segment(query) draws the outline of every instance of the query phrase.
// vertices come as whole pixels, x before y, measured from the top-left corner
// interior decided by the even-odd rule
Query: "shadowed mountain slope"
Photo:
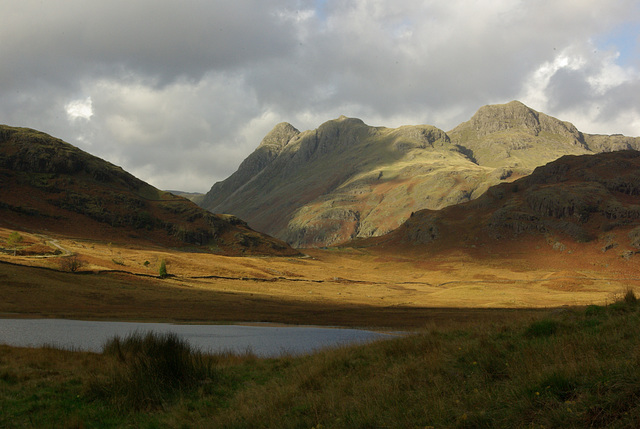
[[[393,248],[423,246],[441,249],[454,249],[473,248],[496,244],[500,246],[526,246],[532,236],[544,237],[557,250],[564,250],[563,242],[594,243],[604,252],[616,248],[621,256],[630,257],[640,250],[640,151],[620,151],[593,155],[565,156],[544,166],[536,168],[532,174],[511,183],[505,183],[494,186],[476,200],[436,211],[426,210],[417,212],[398,229],[384,236],[362,241],[359,245],[379,245]]]
[[[240,219],[227,215],[214,215],[184,198],[159,190],[135,177],[118,167],[44,133],[29,129],[0,126],[0,225],[9,228],[41,232],[47,231],[82,238],[131,241],[144,240],[167,246],[192,246],[227,254],[293,254],[298,253],[283,242],[253,231]]]
[[[282,239],[297,247],[323,246],[337,244],[350,239],[382,235],[399,226],[416,210],[437,209],[478,198],[488,187],[504,181],[511,181],[528,174],[535,168],[565,155],[577,155],[628,149],[640,149],[640,138],[583,134],[572,125],[536,111],[515,100],[507,104],[482,107],[471,119],[447,133],[430,125],[406,126],[395,129],[368,126],[358,119],[342,117],[325,123],[315,130],[300,132],[288,123],[278,124],[230,178],[214,185],[200,204],[213,212],[231,213],[245,219],[253,227]]]

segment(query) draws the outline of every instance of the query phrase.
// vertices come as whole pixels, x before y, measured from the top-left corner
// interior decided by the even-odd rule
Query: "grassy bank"
[[[443,323],[416,335],[359,346],[340,348],[298,358],[258,359],[252,356],[203,355],[174,339],[161,337],[113,340],[100,355],[47,349],[0,348],[0,427],[187,427],[272,428],[486,427],[639,427],[640,423],[640,306],[631,292],[614,304],[548,312],[526,320],[479,321],[475,326]]]

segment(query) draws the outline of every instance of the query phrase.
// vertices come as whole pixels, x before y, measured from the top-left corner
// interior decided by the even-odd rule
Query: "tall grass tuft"
[[[630,287],[628,287],[625,291],[624,297],[623,299],[625,303],[632,305],[634,305],[638,303],[638,298],[635,294],[634,290]]]
[[[103,345],[103,353],[114,358],[113,367],[109,376],[101,380],[95,379],[90,388],[93,393],[110,399],[118,406],[126,409],[145,410],[160,408],[180,394],[192,390],[200,384],[209,383],[215,378],[215,372],[209,359],[199,351],[194,349],[190,344],[173,333],[162,334],[150,332],[145,334],[135,333],[124,338],[114,337]]]

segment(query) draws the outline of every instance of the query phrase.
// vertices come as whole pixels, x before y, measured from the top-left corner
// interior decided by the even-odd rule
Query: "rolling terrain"
[[[298,253],[283,242],[252,230],[241,220],[233,216],[211,214],[184,198],[159,190],[135,177],[116,166],[82,151],[67,143],[41,132],[29,129],[0,126],[0,226],[17,230],[64,235],[79,238],[134,242],[138,241],[168,247],[190,247],[229,255],[256,254],[291,255]]]
[[[245,220],[253,227],[286,241],[296,247],[319,247],[339,244],[351,239],[383,235],[401,225],[413,212],[423,209],[434,210],[479,198],[491,185],[515,180],[564,155],[578,155],[612,151],[640,149],[640,138],[583,134],[570,124],[536,111],[515,100],[507,104],[482,107],[470,120],[447,132],[429,125],[405,126],[395,129],[368,126],[359,119],[342,117],[322,124],[318,129],[301,132],[288,123],[279,124],[266,136],[258,147],[227,180],[215,184],[198,204],[214,212],[235,214]]]
[[[635,261],[640,250],[640,151],[619,151],[593,155],[565,156],[544,166],[536,168],[532,174],[510,183],[504,183],[491,187],[484,195],[473,201],[445,208],[439,211],[425,210],[416,212],[398,229],[384,236],[360,241],[360,245],[376,245],[388,248],[404,248],[429,249],[429,253],[455,249],[468,249],[472,252],[497,252],[529,255],[532,259],[550,248],[559,255],[565,253],[589,254],[587,260],[594,264],[603,262],[603,254],[613,254],[620,259]]]

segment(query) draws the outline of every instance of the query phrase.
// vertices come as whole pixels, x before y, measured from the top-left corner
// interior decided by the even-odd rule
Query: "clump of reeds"
[[[150,332],[145,334],[135,333],[123,338],[115,337],[106,342],[103,347],[103,353],[114,358],[113,366],[108,376],[100,380],[96,378],[89,389],[95,394],[111,399],[116,405],[126,408],[139,410],[159,408],[179,394],[193,389],[200,384],[211,382],[215,374],[210,360],[202,353],[194,348],[185,340],[173,333],[162,334]]]
[[[638,303],[638,298],[635,294],[634,290],[632,288],[628,287],[625,291],[623,299],[625,303],[632,305],[634,305]]]

